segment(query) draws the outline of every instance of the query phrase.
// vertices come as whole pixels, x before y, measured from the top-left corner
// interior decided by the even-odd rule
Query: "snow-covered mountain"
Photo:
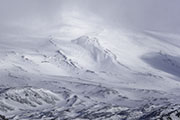
[[[19,120],[109,120],[176,120],[180,119],[180,80],[180,41],[179,43],[180,36],[177,34],[165,33],[154,31],[148,31],[138,32],[118,29],[107,26],[100,27],[92,21],[72,16],[64,16],[63,24],[51,27],[48,33],[43,31],[41,35],[35,33],[28,35],[5,35],[0,37],[0,119]]]

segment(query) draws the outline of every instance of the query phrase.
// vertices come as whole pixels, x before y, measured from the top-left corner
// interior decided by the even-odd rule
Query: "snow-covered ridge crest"
[[[29,87],[25,87],[21,88],[1,88],[0,99],[0,103],[1,103],[0,107],[0,111],[1,113],[14,111],[15,110],[31,109],[36,107],[49,104],[53,105],[54,104],[58,101],[60,100],[60,96],[48,90]]]
[[[90,58],[93,62],[96,67],[95,69],[98,71],[118,71],[118,69],[122,69],[122,64],[119,63],[116,58],[116,54],[115,56],[111,51],[107,49],[102,46],[101,45],[98,38],[94,37],[86,36],[82,36],[76,39],[71,41],[72,43],[77,45],[83,48],[88,54]]]
[[[92,46],[98,47],[101,47],[99,42],[97,38],[94,37],[92,38],[88,36],[82,36],[76,39],[71,41],[71,42],[82,46],[85,47],[89,46],[90,48],[90,44]]]

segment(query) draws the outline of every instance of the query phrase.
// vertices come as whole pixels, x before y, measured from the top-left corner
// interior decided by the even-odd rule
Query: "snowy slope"
[[[154,31],[137,32],[127,31],[123,31],[118,29],[107,27],[96,29],[97,24],[91,22],[83,23],[80,19],[72,17],[67,19],[65,24],[56,31],[57,28],[52,28],[52,35],[36,36],[8,36],[0,38],[0,109],[0,118],[4,116],[9,119],[16,120],[23,120],[27,119],[38,120],[46,120],[53,119],[57,120],[72,119],[95,119],[100,120],[105,119],[109,120],[113,119],[122,120],[127,119],[127,120],[170,119],[180,119],[180,96],[179,92],[180,83],[179,79],[180,75],[180,66],[179,57],[180,53],[179,40],[179,35],[161,33]],[[75,22],[69,22],[71,20]]]

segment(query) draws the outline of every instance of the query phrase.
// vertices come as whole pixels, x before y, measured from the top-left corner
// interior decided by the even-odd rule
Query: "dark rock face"
[[[1,115],[0,116],[0,120],[8,120],[5,116]]]

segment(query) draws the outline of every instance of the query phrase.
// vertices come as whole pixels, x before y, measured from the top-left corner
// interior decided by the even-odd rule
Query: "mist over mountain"
[[[180,115],[180,34],[179,0],[79,0],[0,0],[0,120],[100,120],[180,120]]]
[[[12,1],[8,0],[1,0],[0,9],[0,15],[1,19],[0,23],[2,27],[15,26],[27,27],[35,29],[43,27],[43,28],[61,23],[62,15],[65,12],[76,12],[87,17],[91,18],[92,14],[100,18],[109,25],[120,28],[126,28],[138,30],[142,31],[143,30],[153,30],[165,32],[179,33],[179,27],[178,27],[180,19],[179,14],[178,16],[180,10],[179,5],[179,0],[175,0],[171,1],[167,0],[151,0],[146,1],[142,0],[110,0],[112,1],[106,0],[98,0],[100,1],[92,0],[60,0],[29,0],[25,1],[21,0]]]

